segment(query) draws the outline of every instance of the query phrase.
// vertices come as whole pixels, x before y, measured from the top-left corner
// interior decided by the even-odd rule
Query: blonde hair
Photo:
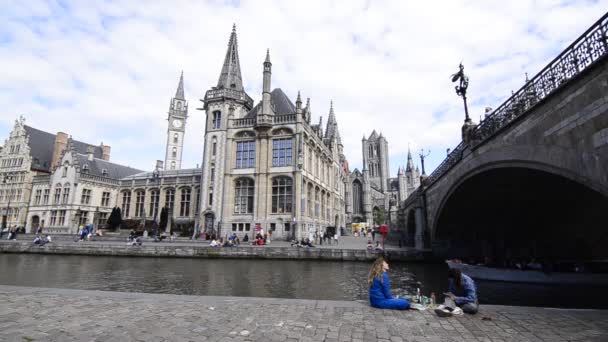
[[[378,279],[382,284],[383,280],[383,276],[382,278],[383,270],[383,264],[385,261],[383,257],[378,257],[374,262],[369,272],[368,278],[369,286],[372,287],[374,278],[378,278]]]

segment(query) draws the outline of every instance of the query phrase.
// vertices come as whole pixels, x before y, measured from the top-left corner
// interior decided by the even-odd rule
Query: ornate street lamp
[[[465,122],[470,124],[471,120],[469,116],[466,94],[469,82],[469,78],[464,73],[464,66],[460,63],[458,72],[452,75],[452,82],[456,82],[459,81],[459,85],[455,86],[455,90],[458,96],[463,98],[465,113]]]

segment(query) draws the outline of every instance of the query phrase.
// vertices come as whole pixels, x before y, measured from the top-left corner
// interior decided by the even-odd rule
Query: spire
[[[302,103],[300,92],[299,90],[298,93],[296,101],[296,109],[301,109]]]
[[[269,48],[267,48],[267,52],[266,56],[265,63],[271,63],[269,55]]]
[[[337,123],[334,112],[333,107],[333,101],[330,101],[330,106],[329,115],[326,127],[325,134],[325,138],[328,139],[332,139],[335,134],[337,131]]]
[[[404,174],[403,169],[403,167],[401,166],[399,166],[398,171],[398,176],[402,176]]]
[[[412,172],[414,169],[413,161],[410,149],[408,146],[408,150],[407,163],[406,172]]]
[[[183,72],[182,70],[178,86],[176,93],[175,98],[185,100],[184,93],[183,76]]]
[[[243,87],[238,52],[238,48],[236,30],[236,25],[233,25],[232,32],[229,40],[228,47],[222,69],[218,82],[217,88],[231,88],[239,91],[243,91]]]

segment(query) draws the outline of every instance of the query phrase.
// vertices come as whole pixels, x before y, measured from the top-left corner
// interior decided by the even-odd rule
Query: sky
[[[526,72],[531,77],[537,73],[607,11],[608,0],[594,1],[471,1],[461,0],[439,1],[311,1],[116,1],[9,1],[0,2],[0,140],[7,138],[18,115],[23,115],[28,125],[53,133],[63,131],[75,139],[95,144],[103,143],[112,146],[111,161],[145,170],[152,170],[157,159],[164,160],[169,103],[177,88],[180,73],[184,71],[185,93],[189,106],[182,169],[201,164],[205,113],[198,110],[205,92],[217,84],[232,27],[236,23],[243,81],[247,92],[256,102],[261,99],[262,65],[268,47],[272,62],[272,86],[282,88],[294,103],[298,90],[304,98],[310,98],[314,123],[322,116],[325,124],[332,99],[347,159],[352,169],[362,167],[361,139],[375,130],[385,136],[389,144],[391,176],[396,176],[398,167],[405,164],[409,147],[418,165],[420,150],[429,155],[425,162],[427,175],[445,158],[446,150],[459,144],[464,114],[462,99],[457,96],[450,78],[461,61],[470,80],[468,94],[470,116],[477,122],[487,106],[496,108],[524,83]]]

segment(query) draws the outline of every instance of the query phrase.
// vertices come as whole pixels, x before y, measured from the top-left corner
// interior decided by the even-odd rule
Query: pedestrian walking
[[[339,238],[337,233],[335,234],[334,235],[334,241],[337,246],[338,244]]]

